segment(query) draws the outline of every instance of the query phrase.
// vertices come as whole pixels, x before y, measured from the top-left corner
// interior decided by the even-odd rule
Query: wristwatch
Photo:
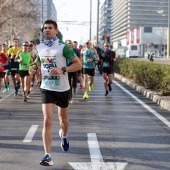
[[[62,67],[63,74],[65,74],[66,70],[66,67]]]

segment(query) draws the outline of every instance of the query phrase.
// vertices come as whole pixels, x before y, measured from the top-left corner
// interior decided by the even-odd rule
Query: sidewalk
[[[153,63],[167,64],[170,65],[170,58],[154,58],[154,62]],[[139,60],[151,62],[146,58],[136,58],[136,60]],[[132,59],[133,59],[133,58],[132,57]]]
[[[166,110],[170,111],[170,96],[160,96],[159,94],[148,89],[146,89],[143,87],[137,84],[133,81],[122,76],[122,75],[115,73],[114,72],[114,77],[125,83],[131,87],[145,96],[159,105]],[[169,61],[170,63],[170,60]]]

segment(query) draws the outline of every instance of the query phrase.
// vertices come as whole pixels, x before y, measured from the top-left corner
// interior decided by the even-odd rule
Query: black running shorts
[[[21,78],[24,78],[25,76],[29,76],[29,71],[28,70],[26,71],[19,71],[19,74]]]
[[[90,76],[94,76],[95,74],[95,68],[90,69],[86,68],[83,68],[83,74],[88,74]]]
[[[103,73],[112,74],[114,73],[114,71],[113,67],[103,67],[102,70]]]
[[[67,91],[61,92],[51,91],[43,89],[41,89],[41,94],[42,102],[43,104],[48,103],[53,103],[62,108],[64,108],[68,107],[69,101],[69,90]]]
[[[5,72],[0,72],[0,78],[4,78],[5,74]]]
[[[18,74],[18,70],[11,70],[11,76],[14,77],[15,77],[16,74]]]

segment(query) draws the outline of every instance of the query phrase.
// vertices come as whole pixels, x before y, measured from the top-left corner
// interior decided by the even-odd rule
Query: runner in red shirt
[[[5,74],[4,70],[4,66],[8,64],[7,58],[5,54],[0,52],[0,91],[1,89],[1,85],[3,77],[4,79]]]

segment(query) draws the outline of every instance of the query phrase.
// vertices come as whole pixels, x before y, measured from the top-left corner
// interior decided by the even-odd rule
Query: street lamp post
[[[99,0],[97,2],[97,29],[96,42],[98,46],[99,42],[99,38],[98,35],[99,37],[98,31],[99,33]]]
[[[42,24],[40,30],[40,42],[43,38],[43,35],[42,31],[43,25],[43,19],[44,15],[43,17],[43,11],[44,7],[43,0],[42,0],[41,5],[42,8],[40,9],[42,10],[41,13],[41,20]]]
[[[170,58],[170,0],[168,0],[168,23],[167,36],[167,58]]]
[[[91,28],[92,16],[92,0],[90,0],[90,32],[89,30],[90,33],[89,40],[91,40]]]

